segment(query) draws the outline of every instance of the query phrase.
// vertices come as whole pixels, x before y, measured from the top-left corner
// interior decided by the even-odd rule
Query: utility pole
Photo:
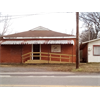
[[[80,68],[79,67],[79,12],[76,12],[76,69]]]

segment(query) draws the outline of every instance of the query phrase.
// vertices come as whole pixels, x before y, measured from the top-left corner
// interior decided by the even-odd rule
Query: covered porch
[[[31,44],[32,46],[32,52],[28,52],[28,53],[22,55],[22,63],[74,63],[74,60],[73,60],[75,56],[76,55],[72,52],[74,51],[73,49],[74,41],[72,40],[41,40],[37,41],[27,41],[27,44]]]
[[[18,54],[17,52],[19,49],[17,48],[18,49],[14,49],[16,45],[17,47],[20,46],[20,52],[19,54],[22,54],[20,55],[19,56],[21,60],[20,62],[25,63],[34,63],[32,64],[39,63],[75,63],[75,55],[74,50],[75,52],[74,47],[75,49],[74,41],[72,40],[16,40],[18,41],[10,40],[12,41],[5,40],[7,41],[3,41],[1,42],[1,46],[3,46],[3,47],[7,45],[7,48],[8,46],[10,51],[10,48],[15,50],[13,51],[17,54]],[[12,56],[15,57],[17,56],[14,56],[14,52]],[[8,54],[10,55],[13,53]],[[13,58],[16,59],[18,58]]]
[[[22,55],[22,63],[73,63],[72,57],[76,55],[66,54],[62,54],[54,53],[40,52],[29,52],[29,53]]]

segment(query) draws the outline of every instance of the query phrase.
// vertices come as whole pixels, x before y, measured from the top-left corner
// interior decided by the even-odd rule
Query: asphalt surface
[[[52,73],[48,72],[50,73],[45,72],[31,73],[32,74],[25,72],[27,73],[21,73],[23,72],[19,73],[14,72],[12,73],[1,73],[0,76],[0,86],[34,86],[32,87],[37,86],[37,87],[44,86],[99,86],[100,88],[100,74],[94,74],[88,75],[90,74],[85,75],[87,74],[81,74],[83,75],[79,74],[71,73],[65,73],[67,74],[60,72],[50,72]]]
[[[13,67],[0,67],[0,86],[100,86],[100,73],[81,73],[65,72],[57,72],[49,71],[45,69],[41,68],[25,67],[19,66],[15,66]]]

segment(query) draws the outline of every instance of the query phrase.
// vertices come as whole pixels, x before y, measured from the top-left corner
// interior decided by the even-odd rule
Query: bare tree
[[[83,31],[80,35],[80,42],[83,42],[88,41],[94,39],[95,39],[95,34],[96,36],[95,31],[93,27],[89,27]],[[99,34],[98,32],[98,36],[99,38]]]
[[[0,16],[0,22],[1,26],[0,31],[0,36],[3,36],[8,30],[10,20],[9,16],[1,16],[1,13]]]
[[[82,22],[83,20],[84,24],[89,32],[87,32],[91,35],[89,35],[91,40],[92,39],[96,39],[98,36],[98,34],[100,30],[100,12],[84,12],[80,13],[79,17]]]
[[[74,28],[73,30],[72,28],[71,34],[72,36],[74,32]]]
[[[88,30],[83,31],[80,35],[80,43],[87,41],[91,40],[90,39],[90,31]]]
[[[100,38],[100,31],[98,34],[98,38]]]

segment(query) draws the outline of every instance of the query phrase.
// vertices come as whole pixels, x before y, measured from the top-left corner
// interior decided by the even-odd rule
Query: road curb
[[[100,87],[100,86],[87,86],[81,85],[83,86],[79,85],[81,86],[77,85],[0,85],[0,87]]]
[[[0,72],[0,74],[74,74],[76,73],[68,72]]]

